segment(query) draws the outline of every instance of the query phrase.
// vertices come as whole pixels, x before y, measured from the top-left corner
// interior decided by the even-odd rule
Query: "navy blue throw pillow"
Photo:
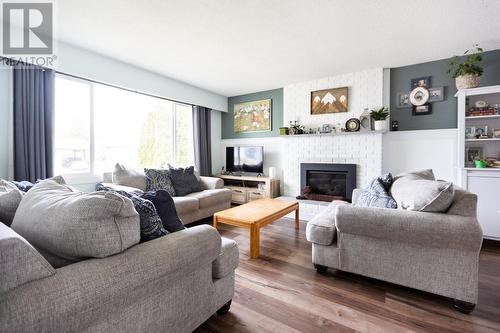
[[[390,208],[397,209],[397,202],[392,198],[388,192],[393,180],[392,175],[389,173],[380,177],[374,178],[365,189],[362,190],[357,200],[353,205],[359,207],[367,207]]]
[[[180,219],[177,214],[175,205],[173,200],[168,191],[163,190],[159,190],[155,192],[148,192],[144,193],[141,197],[150,201],[153,203],[159,216],[160,216],[163,226],[167,231],[171,233],[185,229],[184,225]]]

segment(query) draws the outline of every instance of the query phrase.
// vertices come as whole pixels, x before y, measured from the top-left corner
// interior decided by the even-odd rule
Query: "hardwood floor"
[[[230,312],[223,316],[214,315],[198,328],[197,332],[357,332],[500,332],[500,246],[494,242],[485,242],[480,260],[479,302],[471,316],[462,314],[452,309],[449,299],[345,272],[330,270],[324,275],[316,273],[311,263],[311,246],[305,238],[305,222],[301,221],[300,230],[295,232],[293,219],[283,219],[261,229],[260,259],[249,259],[249,230],[236,227],[221,225],[219,229],[222,235],[237,241],[240,251],[240,264],[236,271],[236,288]]]

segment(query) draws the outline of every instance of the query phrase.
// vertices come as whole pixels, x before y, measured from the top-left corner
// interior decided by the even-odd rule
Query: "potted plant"
[[[296,121],[290,121],[290,123],[289,134],[292,135],[303,134],[304,132],[305,127],[299,124],[298,121],[294,120]]]
[[[478,44],[474,44],[472,49],[468,50],[464,52],[464,56],[468,56],[460,63],[460,57],[456,56],[453,57],[450,62],[449,65],[448,73],[452,74],[452,76],[455,80],[456,86],[458,90],[462,89],[473,88],[478,87],[480,82],[480,78],[483,72],[483,68],[478,65],[482,59],[481,54],[483,50]]]
[[[377,131],[386,131],[387,129],[387,119],[389,115],[389,111],[387,107],[382,107],[380,108],[375,110],[371,110],[370,116],[374,119],[374,130]]]

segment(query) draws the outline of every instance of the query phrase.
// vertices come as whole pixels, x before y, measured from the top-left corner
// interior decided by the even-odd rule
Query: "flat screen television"
[[[226,147],[226,170],[230,172],[242,172],[263,173],[263,161],[264,163],[263,147],[236,146],[234,147]]]

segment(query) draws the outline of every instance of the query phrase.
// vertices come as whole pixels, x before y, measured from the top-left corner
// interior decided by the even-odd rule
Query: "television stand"
[[[232,192],[232,203],[237,204],[243,204],[255,200],[263,198],[274,198],[280,196],[280,180],[262,176],[226,175],[219,175],[218,177],[224,180],[224,187],[230,189]]]

